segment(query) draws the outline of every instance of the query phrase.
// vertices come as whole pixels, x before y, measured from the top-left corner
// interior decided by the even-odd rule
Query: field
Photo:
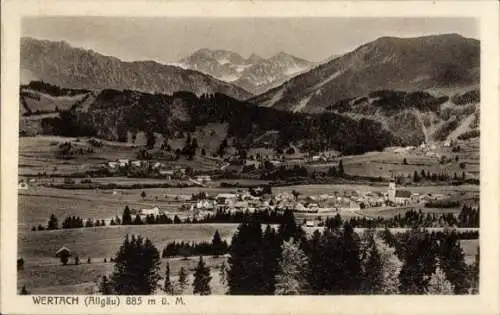
[[[19,143],[19,175],[30,176],[36,175],[40,173],[67,175],[78,172],[83,172],[95,169],[97,164],[120,159],[136,159],[139,148],[135,144],[99,140],[103,143],[102,147],[94,148],[94,153],[87,153],[74,155],[72,159],[66,160],[57,158],[58,145],[65,142],[71,142],[75,146],[81,147],[85,149],[90,147],[86,138],[72,138],[53,136],[37,136],[33,137],[21,137]],[[182,158],[175,162],[159,159],[161,161],[165,163],[181,167],[191,167],[198,170],[212,170],[219,167],[217,163],[213,159],[197,156],[191,161]]]
[[[455,172],[459,178],[464,171],[466,174],[467,178],[479,178],[479,150],[480,144],[478,139],[470,139],[472,140],[460,142],[461,152],[452,152],[450,147],[438,147],[433,151],[441,156],[445,156],[452,160],[448,163],[440,164],[436,157],[430,157],[413,151],[403,152],[396,152],[389,150],[381,152],[371,152],[355,156],[345,156],[328,163],[316,163],[307,165],[308,169],[326,172],[330,166],[337,166],[340,159],[342,159],[345,172],[350,175],[377,177],[381,177],[385,178],[398,175],[413,175],[415,170],[420,174],[422,168],[427,172],[439,174],[443,172],[448,174],[453,177]],[[461,162],[465,163],[464,168],[459,167]],[[407,164],[402,163],[406,157]],[[458,156],[458,162],[454,159]]]
[[[95,290],[95,282],[101,276],[112,272],[113,264],[109,263],[109,259],[116,254],[125,236],[134,234],[150,238],[160,252],[170,241],[211,241],[214,233],[218,230],[222,238],[229,242],[237,227],[235,224],[215,224],[193,225],[186,224],[182,225],[164,225],[120,226],[65,230],[26,232],[19,231],[18,235],[19,239],[18,256],[25,260],[24,270],[18,273],[18,286],[26,285],[32,293],[59,294],[68,292],[88,294]],[[81,264],[62,266],[54,253],[63,245],[69,248],[80,257]],[[223,289],[219,282],[217,268],[225,258],[205,257],[205,261],[212,269],[212,289],[215,294],[222,294]],[[191,273],[197,262],[197,257],[192,257],[187,260],[178,258],[168,259],[171,268],[171,276],[176,275],[182,265]],[[163,273],[167,259],[162,259],[162,273]],[[87,264],[87,258],[91,257],[91,264]],[[189,293],[192,288],[187,288],[185,292]],[[108,263],[103,263],[106,257]],[[192,279],[187,279],[190,284]]]
[[[114,255],[123,241],[126,234],[138,234],[151,240],[157,247],[162,249],[168,242],[176,240],[193,241],[211,241],[216,230],[218,230],[222,238],[229,241],[237,227],[237,224],[189,224],[175,225],[152,225],[130,226],[119,226],[75,229],[66,229],[50,231],[20,232],[18,254],[26,260],[36,259],[40,263],[53,263],[58,261],[54,254],[60,247],[65,246],[76,252],[83,259],[89,257],[102,259],[105,257],[110,257]]]
[[[104,275],[110,275],[113,271],[113,263],[94,260],[88,265],[85,259],[78,265],[70,264],[63,266],[58,262],[48,265],[40,265],[27,262],[23,270],[18,273],[18,289],[25,285],[31,293],[37,294],[91,294],[96,292],[98,280]],[[182,265],[188,273],[187,283],[188,287],[182,292],[185,294],[192,294],[192,286],[194,269],[198,261],[198,257],[190,257],[187,261],[180,258],[162,259],[160,270],[160,274],[164,274],[166,263],[169,262],[171,273],[171,281],[175,282],[179,279],[177,275]],[[212,279],[210,283],[212,294],[217,295],[224,294],[225,288],[220,282],[219,272],[218,269],[226,257],[204,257],[205,264],[210,268]],[[163,280],[160,280],[159,285],[163,285]],[[160,290],[157,294],[161,294]]]

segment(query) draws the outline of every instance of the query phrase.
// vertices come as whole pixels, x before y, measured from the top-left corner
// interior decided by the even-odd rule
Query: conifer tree
[[[193,293],[201,295],[211,295],[210,282],[211,280],[210,271],[203,261],[202,255],[200,258],[194,274],[193,289]]]
[[[399,259],[395,253],[395,249],[389,246],[386,242],[382,240],[376,239],[375,241],[381,256],[382,266],[382,288],[383,294],[399,294],[399,274],[401,270],[402,263]]]
[[[225,246],[225,244],[223,243],[218,230],[216,230],[213,237],[211,245],[214,252],[215,256],[219,256],[219,255],[223,254],[226,249]]]
[[[103,295],[112,295],[113,293],[113,287],[111,282],[106,275],[105,275],[101,277],[98,287],[98,291]]]
[[[338,172],[340,176],[346,175],[345,174],[343,164],[343,162],[344,161],[340,160],[338,166]]]
[[[23,285],[23,286],[20,292],[20,295],[28,295],[30,294],[26,288],[27,287]]]
[[[283,243],[281,249],[282,254],[279,264],[279,270],[276,276],[275,294],[280,295],[291,295],[306,294],[309,289],[308,281],[309,275],[309,262],[307,257],[303,251],[299,247],[292,239]]]
[[[361,269],[360,252],[359,241],[351,225],[347,221],[343,227],[341,245],[341,254],[343,267],[341,270],[341,285],[342,283],[341,292],[345,294],[354,294],[358,293],[361,286]]]
[[[178,281],[180,289],[180,293],[181,295],[184,291],[187,285],[187,274],[184,267],[181,267],[179,271],[178,276],[179,280]]]
[[[229,267],[228,278],[229,291],[230,295],[249,294],[256,295],[265,293],[265,281],[263,272],[262,243],[262,232],[260,223],[256,222],[244,222],[239,225],[237,232],[233,236],[230,249],[230,256],[228,260]]]
[[[132,223],[132,219],[130,210],[127,204],[124,209],[121,222],[122,222],[123,225],[131,225]]]
[[[149,239],[144,240],[139,236],[137,237],[133,236],[129,239],[127,235],[116,256],[114,270],[111,279],[114,291],[119,295],[148,295],[154,293],[158,285],[158,282],[161,278],[159,274],[160,264],[160,259],[159,252]]]
[[[436,295],[453,295],[455,290],[453,284],[447,279],[445,274],[438,263],[437,264],[435,271],[430,277],[429,284],[427,290],[426,289],[427,294]]]
[[[47,227],[48,230],[54,230],[59,228],[58,224],[58,220],[56,216],[53,214],[52,214],[49,219]]]
[[[169,295],[173,295],[174,293],[173,286],[170,277],[170,267],[168,262],[167,261],[166,268],[164,286],[164,292]]]
[[[478,245],[477,250],[475,256],[475,260],[472,266],[471,267],[471,293],[473,294],[477,294],[479,293],[480,275],[480,271],[479,273],[480,267],[480,249]]]
[[[456,294],[467,294],[469,286],[467,282],[467,266],[464,259],[464,254],[460,244],[456,233],[453,231],[447,234],[440,242],[439,247],[439,258],[442,270],[445,272],[447,278],[453,285]]]
[[[279,261],[281,257],[281,247],[282,241],[280,237],[270,225],[267,225],[266,229],[263,236],[263,246],[262,244],[263,260],[264,286],[264,290],[265,294],[274,294],[275,288],[276,274],[278,273],[279,265]]]
[[[407,240],[401,246],[404,251],[403,255],[404,259],[404,263],[399,274],[400,288],[400,292],[404,294],[420,294],[424,293],[427,287],[430,275],[434,272],[436,256],[436,243],[427,232],[422,232],[415,230],[413,230],[406,234]]]
[[[383,281],[384,279],[382,258],[375,241],[374,235],[372,233],[367,235],[367,242],[365,251],[366,253],[363,261],[362,272],[362,279],[361,292],[369,294],[381,294],[383,291]]]

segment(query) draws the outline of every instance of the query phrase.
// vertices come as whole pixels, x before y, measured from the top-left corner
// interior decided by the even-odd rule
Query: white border
[[[302,2],[260,1],[171,1],[167,2],[139,1],[16,1],[10,0],[2,2],[1,117],[1,254],[0,265],[1,284],[0,301],[1,313],[8,314],[66,314],[141,313],[266,314],[328,314],[499,314],[499,244],[498,240],[499,204],[499,97],[498,63],[499,57],[499,26],[498,22],[499,10],[498,1],[408,1],[400,2],[378,1],[369,2],[361,1],[307,1]],[[286,16],[429,17],[450,17],[454,16],[475,17],[480,24],[481,54],[481,211],[481,280],[479,296],[440,297],[436,296],[304,296],[282,297],[237,297],[233,296],[185,297],[187,305],[183,307],[149,307],[131,308],[122,306],[115,308],[57,306],[45,307],[33,305],[29,296],[18,296],[16,291],[17,223],[17,192],[19,60],[20,17],[48,15],[139,16],[213,16],[223,17]]]

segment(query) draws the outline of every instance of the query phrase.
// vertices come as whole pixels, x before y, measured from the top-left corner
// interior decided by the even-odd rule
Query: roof
[[[400,191],[396,191],[395,197],[408,198],[410,198],[412,194],[412,193],[408,191],[398,190]]]
[[[71,250],[64,246],[63,246],[56,252],[56,256],[65,251],[69,253],[71,253]]]

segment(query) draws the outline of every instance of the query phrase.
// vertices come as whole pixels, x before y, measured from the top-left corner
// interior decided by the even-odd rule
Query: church
[[[396,204],[401,205],[406,205],[410,202],[412,194],[410,191],[402,190],[397,190],[396,188],[396,184],[395,182],[391,182],[389,183],[388,196],[388,200]]]

